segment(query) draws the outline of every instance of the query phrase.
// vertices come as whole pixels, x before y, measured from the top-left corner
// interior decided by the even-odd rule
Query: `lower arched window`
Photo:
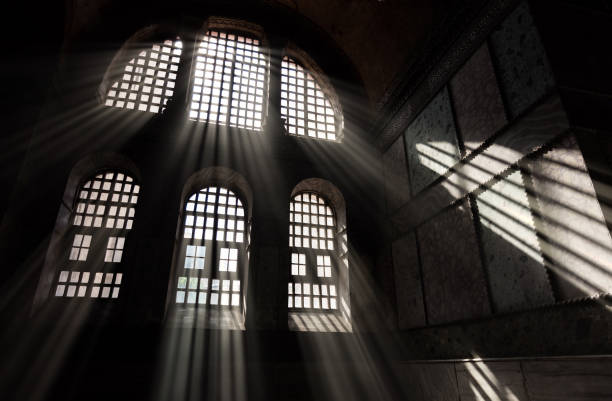
[[[244,305],[243,288],[243,270],[246,269],[248,235],[244,205],[241,199],[232,191],[221,186],[210,186],[201,189],[189,196],[184,205],[178,261],[175,271],[174,296],[174,303],[185,306],[215,308],[240,308]]]
[[[119,171],[108,170],[97,173],[81,184],[77,192],[70,220],[71,228],[68,232],[67,242],[64,247],[64,252],[54,278],[52,294],[55,298],[83,298],[112,299],[119,298],[124,275],[122,264],[127,235],[133,226],[135,215],[135,207],[139,196],[140,188],[131,176]]]
[[[290,272],[291,278],[288,284],[288,309],[293,310],[324,311],[338,311],[338,294],[339,290],[337,261],[335,256],[337,227],[335,213],[327,201],[319,195],[313,192],[302,192],[292,198],[290,206],[290,264]]]

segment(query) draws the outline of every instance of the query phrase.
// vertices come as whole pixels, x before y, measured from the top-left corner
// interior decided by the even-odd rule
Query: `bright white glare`
[[[221,125],[243,128],[259,131],[262,127],[264,112],[264,97],[265,93],[267,64],[265,56],[262,51],[259,40],[244,36],[215,31],[208,31],[200,43],[197,53],[191,97],[192,101],[189,115],[191,120],[207,121]]]

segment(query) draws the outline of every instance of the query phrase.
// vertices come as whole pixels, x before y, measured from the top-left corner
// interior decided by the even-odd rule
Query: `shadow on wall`
[[[525,309],[560,301],[604,294],[612,291],[612,242],[600,204],[580,150],[573,135],[565,134],[545,148],[541,148],[527,158],[517,155],[511,164],[503,157],[486,156],[493,163],[474,163],[487,149],[477,156],[451,164],[457,153],[446,151],[455,144],[415,140],[408,150],[419,161],[411,163],[411,178],[414,174],[437,176],[444,170],[443,177],[434,180],[392,216],[398,232],[411,232],[410,227],[416,227],[423,279],[423,288],[429,323],[438,323],[487,315],[486,297],[488,291],[494,312],[505,312]],[[519,153],[506,147],[505,154]],[[452,304],[461,303],[453,310]],[[491,147],[501,148],[494,143]]]

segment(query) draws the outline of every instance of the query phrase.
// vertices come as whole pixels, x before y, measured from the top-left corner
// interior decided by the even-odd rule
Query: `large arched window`
[[[263,124],[265,105],[265,95],[267,87],[267,63],[266,58],[262,50],[260,40],[238,33],[209,30],[202,38],[197,50],[193,80],[191,105],[189,114],[191,119],[210,122],[223,125],[254,130],[260,130]]]
[[[281,76],[281,116],[285,122],[285,127],[290,135],[294,135],[335,141],[337,137],[337,128],[336,115],[328,97],[323,91],[321,87],[312,74],[302,67],[295,59],[285,56],[282,61]]]
[[[174,303],[183,306],[225,308],[239,308],[243,306],[244,270],[246,266],[248,243],[248,230],[243,202],[233,191],[221,186],[208,186],[190,195],[185,203],[182,223],[178,265],[175,270]]]
[[[137,56],[132,58],[128,61],[119,77],[112,84],[106,94],[105,105],[116,107],[157,113],[163,111],[167,102],[173,96],[182,47],[182,43],[178,37],[174,40],[167,40],[162,43],[154,44],[150,49],[141,51]]]
[[[335,238],[337,230],[335,214],[327,201],[318,194],[311,192],[302,192],[293,197],[290,204],[289,244],[291,251],[291,280],[288,285],[288,306],[289,310],[334,311],[338,310],[338,270],[335,255]]]
[[[118,298],[124,274],[121,264],[125,247],[127,235],[133,226],[136,206],[140,192],[140,188],[131,176],[119,171],[107,170],[96,174],[83,183],[78,190],[71,219],[72,228],[68,244],[62,264],[55,275],[52,293],[55,297],[74,298]]]

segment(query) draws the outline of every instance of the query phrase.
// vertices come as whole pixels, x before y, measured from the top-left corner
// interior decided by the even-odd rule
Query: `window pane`
[[[264,91],[266,87],[266,76],[267,62],[260,46],[259,40],[245,36],[210,30],[203,37],[198,48],[194,73],[191,99],[190,116],[191,120],[208,121],[221,125],[258,130],[262,128],[264,97]]]
[[[319,139],[336,140],[336,125],[334,117],[334,111],[329,100],[311,74],[289,57],[285,56],[282,61],[281,76],[281,116],[285,121],[285,126],[289,134],[299,136],[305,136]]]
[[[141,51],[138,55],[130,60],[125,67],[123,72],[111,86],[107,93],[105,105],[115,107],[157,113],[163,111],[168,100],[173,95],[182,47],[182,43],[178,38],[153,45],[150,49]]]

